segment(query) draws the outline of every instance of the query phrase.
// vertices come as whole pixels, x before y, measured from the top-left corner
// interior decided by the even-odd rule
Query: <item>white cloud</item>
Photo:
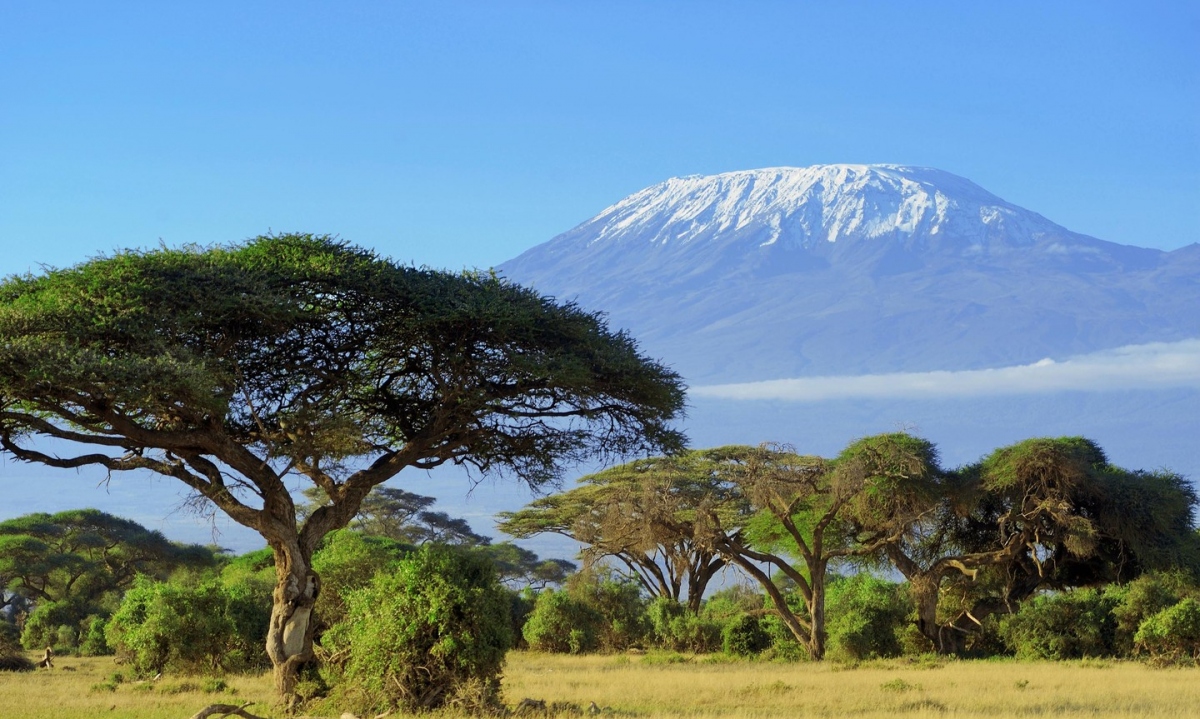
[[[1062,391],[1080,391],[1095,392],[1173,387],[1200,387],[1200,338],[1178,342],[1132,345],[1056,361],[1047,358],[1032,364],[981,370],[882,374],[854,376],[827,376],[695,387],[689,393],[697,397],[745,400],[819,401],[840,399],[939,398],[1051,393]]]

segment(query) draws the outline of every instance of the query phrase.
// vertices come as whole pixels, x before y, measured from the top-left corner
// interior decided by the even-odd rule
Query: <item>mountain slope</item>
[[[886,165],[826,165],[806,168],[778,168],[672,179],[631,195],[582,224],[500,266],[502,274],[547,293],[607,312],[614,324],[628,328],[652,352],[678,368],[693,383],[727,382],[809,375],[980,368],[1075,354],[1126,344],[1200,336],[1200,245],[1167,252],[1119,245],[1074,233],[1035,213],[1008,203],[965,179],[937,170]]]

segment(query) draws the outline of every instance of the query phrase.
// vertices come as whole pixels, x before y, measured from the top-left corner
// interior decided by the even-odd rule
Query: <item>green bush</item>
[[[1115,651],[1119,656],[1131,656],[1134,652],[1134,638],[1142,624],[1152,616],[1178,603],[1187,596],[1196,596],[1197,590],[1190,576],[1181,572],[1156,572],[1143,575],[1124,587],[1110,587],[1108,592],[1118,599],[1118,604],[1113,611],[1117,626],[1116,630]]]
[[[523,636],[530,649],[537,651],[560,653],[581,653],[595,650],[598,645],[597,637],[605,619],[593,608],[573,598],[565,591],[546,589],[539,594],[523,629]]]
[[[105,631],[106,642],[124,660],[129,662],[142,675],[153,674],[167,669],[192,672],[241,671],[266,665],[265,637],[270,615],[270,601],[252,588],[238,586],[227,587],[214,578],[198,582],[176,581],[163,583],[140,578],[127,593],[120,607],[110,620]]]
[[[864,573],[845,578],[840,578],[829,585],[826,601],[826,626],[829,650],[833,656],[854,660],[898,656],[903,652],[903,639],[912,609],[908,593],[902,586]]]
[[[498,708],[499,678],[505,654],[512,644],[508,593],[499,582],[492,562],[480,553],[427,545],[397,564],[393,573],[379,573],[365,588],[348,593],[346,619],[329,629],[323,640],[331,656],[346,658],[329,666],[329,677],[341,702],[361,712],[393,710],[420,711],[449,705],[464,710]]]
[[[1113,656],[1116,650],[1117,621],[1113,612],[1120,600],[1116,594],[1098,589],[1089,588],[1037,596],[1021,605],[1018,611],[1000,620],[1000,634],[1006,646],[1021,659],[1071,659]]]
[[[77,626],[87,614],[86,609],[68,600],[59,602],[45,601],[39,602],[27,618],[21,637],[21,642],[27,650],[40,650],[51,646],[57,654],[70,654],[75,650],[78,636]]]
[[[690,612],[682,604],[660,596],[650,603],[647,609],[647,615],[653,636],[655,645],[661,648],[677,652],[682,651],[705,653],[720,651],[722,644],[722,626],[719,622]]]
[[[1200,656],[1200,603],[1191,598],[1187,598],[1173,606],[1163,610],[1144,621],[1135,636],[1135,645],[1138,650],[1147,653],[1152,660],[1162,663],[1194,663]]]
[[[637,583],[608,571],[589,570],[576,573],[567,580],[566,591],[573,599],[594,610],[601,620],[595,629],[597,649],[608,652],[620,651],[642,644],[649,629],[646,617],[646,602]]]
[[[722,633],[723,643],[723,650],[728,654],[743,656],[753,656],[765,651],[771,644],[771,638],[762,627],[759,620],[756,616],[745,614],[726,624]]]
[[[724,626],[745,614],[760,614],[766,600],[764,594],[752,587],[742,584],[736,584],[714,593],[704,601],[701,610],[703,616]]]
[[[106,640],[105,633],[108,621],[105,617],[93,616],[85,622],[86,629],[79,644],[78,653],[83,656],[101,656],[113,653]]]
[[[327,535],[313,557],[312,568],[321,577],[321,592],[317,599],[314,610],[321,627],[329,627],[343,620],[347,607],[345,598],[351,593],[369,584],[376,574],[389,571],[405,556],[413,550],[411,546],[405,545],[388,538],[367,535],[348,529],[341,529]]]

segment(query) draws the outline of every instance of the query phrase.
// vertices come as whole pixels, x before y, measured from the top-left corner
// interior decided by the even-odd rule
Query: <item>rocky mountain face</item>
[[[500,266],[501,274],[550,294],[608,314],[612,325],[628,328],[650,354],[663,358],[695,385],[818,375],[996,367],[1072,355],[1129,344],[1200,337],[1200,244],[1170,252],[1120,245],[1074,233],[1033,212],[1010,204],[963,178],[938,170],[887,165],[825,165],[805,168],[776,168],[671,179],[626,197],[593,218]]]

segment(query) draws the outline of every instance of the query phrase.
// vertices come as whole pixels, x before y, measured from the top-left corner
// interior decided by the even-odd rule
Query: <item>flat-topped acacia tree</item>
[[[94,466],[113,472],[144,469],[178,479],[236,521],[261,533],[273,551],[278,574],[267,646],[281,697],[292,698],[299,667],[313,656],[311,610],[320,582],[309,561],[322,536],[348,524],[371,489],[408,467],[427,469],[449,462],[516,477],[536,487],[559,476],[561,467],[595,455],[623,455],[681,449],[684,438],[669,425],[682,409],[685,391],[677,374],[642,355],[627,334],[610,331],[600,317],[487,274],[459,274],[402,266],[335,239],[308,235],[263,236],[238,245],[120,252],[70,267],[0,282],[0,447],[20,460],[62,468]],[[319,486],[329,501],[301,521],[287,487],[290,476]]]

